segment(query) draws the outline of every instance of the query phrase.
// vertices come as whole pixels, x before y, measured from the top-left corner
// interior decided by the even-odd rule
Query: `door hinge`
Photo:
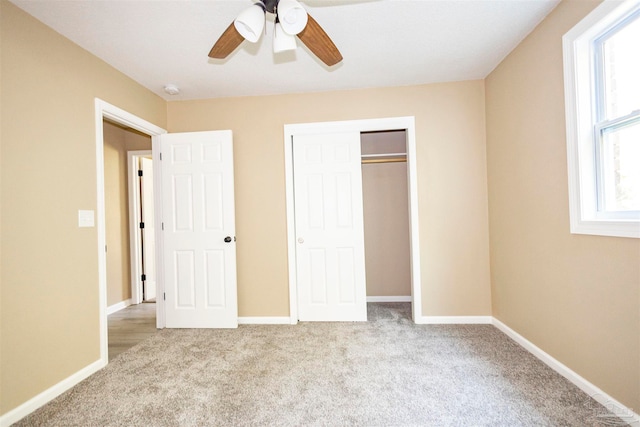
[[[143,170],[138,170],[138,176],[141,177],[143,176]]]
[[[166,300],[166,293],[163,293],[163,300],[167,301]]]
[[[159,153],[159,158],[162,162],[162,153]]]
[[[141,276],[141,280],[144,281],[146,281],[146,274],[142,274]]]
[[[164,224],[162,221],[161,225],[161,229],[164,230]]]
[[[144,229],[145,228],[145,224],[144,222],[140,222],[139,227],[140,229]]]
[[[105,254],[107,251],[107,245],[105,245]]]

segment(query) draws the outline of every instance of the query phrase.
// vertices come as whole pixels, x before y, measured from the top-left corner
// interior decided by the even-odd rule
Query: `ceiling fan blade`
[[[326,33],[315,20],[308,14],[308,21],[306,27],[297,35],[302,42],[323,62],[328,66],[332,66],[340,62],[343,58],[341,54],[335,45]]]
[[[239,34],[234,25],[233,21],[230,25],[215,43],[208,55],[210,58],[223,59],[227,57],[232,52],[244,41],[244,38]]]

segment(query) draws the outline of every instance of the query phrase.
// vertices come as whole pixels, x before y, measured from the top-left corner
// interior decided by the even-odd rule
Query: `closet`
[[[367,301],[411,301],[410,235],[406,135],[406,130],[361,132],[362,174],[366,277]]]
[[[287,235],[291,323],[306,321],[365,321],[367,317],[367,302],[410,301],[413,319],[422,319],[422,304],[412,303],[422,301],[418,212],[415,121],[412,116],[376,119],[285,125],[284,140],[287,213]]]

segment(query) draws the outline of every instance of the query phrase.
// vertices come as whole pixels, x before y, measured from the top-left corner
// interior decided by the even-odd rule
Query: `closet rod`
[[[391,158],[387,159],[362,159],[361,162],[362,164],[383,163],[404,162],[406,162],[406,158]]]

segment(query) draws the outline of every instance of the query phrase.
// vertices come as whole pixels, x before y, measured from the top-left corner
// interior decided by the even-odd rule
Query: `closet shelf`
[[[362,159],[379,158],[384,157],[382,158],[393,157],[406,157],[406,152],[401,152],[403,153],[389,153],[369,154],[362,154]]]
[[[361,164],[378,163],[406,162],[406,153],[381,153],[379,154],[362,154]]]

